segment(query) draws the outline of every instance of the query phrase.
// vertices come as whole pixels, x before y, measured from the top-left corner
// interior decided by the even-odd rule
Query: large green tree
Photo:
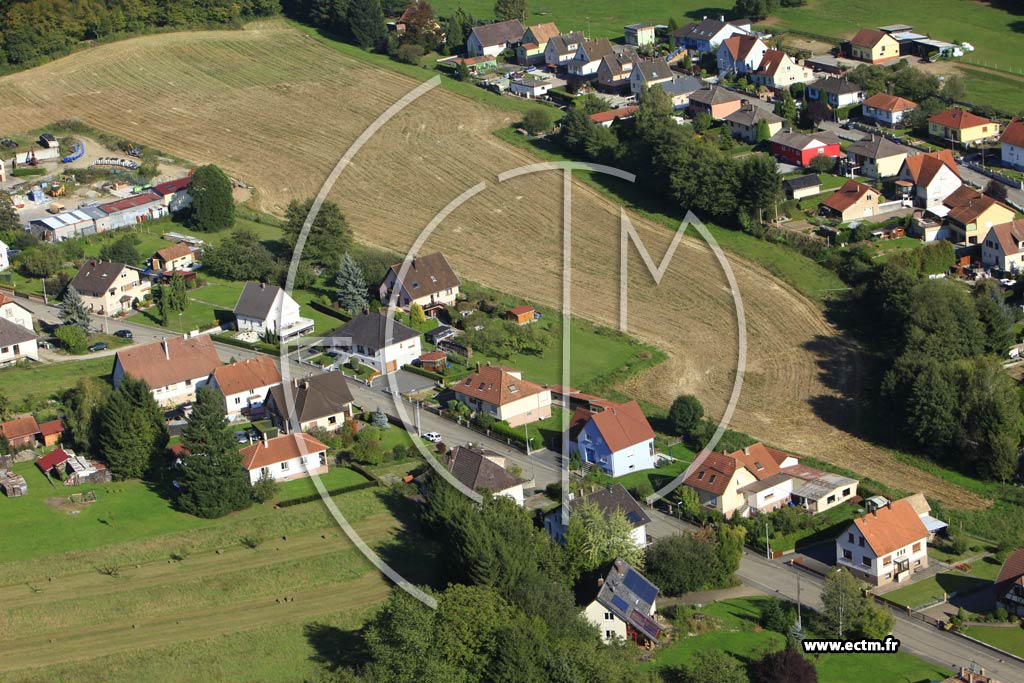
[[[154,460],[162,455],[169,438],[162,412],[153,397],[145,381],[126,375],[121,378],[118,389],[111,393],[104,406],[101,416],[98,443],[114,479],[141,478]]]
[[[622,512],[614,512],[606,515],[604,510],[594,503],[584,500],[573,507],[565,537],[565,549],[568,574],[574,576],[599,569],[620,557],[633,566],[642,569],[644,565],[644,557],[642,549],[638,548],[632,536],[633,526]]]
[[[347,12],[348,28],[356,44],[365,49],[374,49],[381,45],[386,38],[387,33],[384,16],[379,0],[350,0]]]
[[[182,466],[182,479],[183,487],[178,499],[178,506],[184,511],[203,518],[216,518],[251,505],[253,498],[248,475],[242,466],[242,459],[226,422],[222,395],[206,386],[197,390],[192,412],[182,435],[182,443],[190,452]]]
[[[694,654],[688,663],[683,667],[685,683],[749,683],[744,665],[735,657],[725,652],[718,650],[705,650]]]
[[[74,386],[65,392],[62,401],[65,407],[64,420],[70,432],[71,441],[76,449],[85,454],[100,455],[96,446],[102,423],[101,419],[104,407],[110,396],[111,389],[108,383],[89,377],[83,377],[78,380]]]
[[[367,286],[363,271],[347,251],[343,257],[335,282],[338,289],[338,301],[340,306],[353,314],[357,313],[368,305]]]
[[[80,294],[74,287],[69,285],[65,291],[58,312],[58,316],[63,325],[71,325],[80,328],[84,333],[88,334],[91,322],[91,317],[89,313],[86,309],[82,298]]]
[[[0,231],[15,233],[22,230],[17,212],[9,195],[5,192],[0,192]]]
[[[189,184],[189,192],[192,198],[189,220],[191,227],[199,231],[212,232],[233,227],[235,220],[235,211],[232,185],[230,180],[218,166],[210,164],[200,167],[194,171]]]
[[[668,415],[668,421],[674,433],[680,436],[688,436],[696,429],[704,415],[704,409],[698,398],[690,394],[684,394],[675,398],[671,406]]]
[[[525,23],[527,10],[527,0],[496,0],[494,7],[494,13],[497,21],[516,19]]]
[[[215,276],[230,280],[242,281],[269,282],[279,267],[274,256],[267,247],[262,244],[255,233],[248,229],[237,229],[218,245],[211,246],[203,251],[203,271]]]
[[[315,218],[311,223],[301,255],[301,262],[333,269],[341,261],[351,244],[351,234],[340,207],[333,201],[328,200],[323,202]],[[292,200],[286,210],[285,235],[291,247],[296,248],[300,234],[313,206],[314,200],[310,198],[303,201]]]
[[[855,636],[857,626],[866,608],[868,599],[864,596],[862,584],[850,572],[840,569],[833,572],[826,577],[821,597],[822,605],[820,612],[821,624],[826,634],[836,638],[849,638]]]

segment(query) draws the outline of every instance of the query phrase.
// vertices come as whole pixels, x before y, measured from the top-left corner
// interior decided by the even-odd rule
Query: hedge
[[[344,494],[376,487],[379,485],[377,481],[368,481],[363,483],[339,488],[327,491],[327,495],[331,497]],[[321,500],[320,493],[316,493],[300,497],[279,502],[277,507],[286,507]]]
[[[250,350],[259,351],[270,354],[280,355],[280,347],[262,342],[250,343],[239,340],[228,334],[212,334],[211,336],[215,341]]]
[[[516,443],[522,445],[526,445],[526,439],[524,435],[508,425],[504,422],[496,421],[489,428],[490,434],[496,434],[507,438]],[[532,449],[537,447],[535,441],[539,436],[535,435],[530,437],[530,445]]]
[[[440,382],[444,383],[445,377],[439,373],[427,370],[419,366],[408,364],[402,366],[402,369]]]
[[[350,321],[351,317],[340,311],[331,307],[315,301],[310,301],[308,305],[312,308],[317,311],[336,318],[344,322]]]
[[[45,175],[47,171],[41,168],[19,168],[11,171],[11,175],[15,177],[21,177],[41,175]]]

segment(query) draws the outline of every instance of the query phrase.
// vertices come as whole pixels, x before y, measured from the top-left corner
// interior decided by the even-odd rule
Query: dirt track
[[[198,163],[214,162],[257,188],[263,208],[277,212],[292,198],[312,195],[339,157],[371,120],[416,85],[414,80],[366,65],[282,24],[270,22],[243,31],[174,34],[140,38],[91,49],[39,68],[0,79],[0,120],[16,129],[35,128],[55,119],[77,116],[100,128],[127,135]],[[404,252],[435,213],[469,187],[484,179],[489,189],[451,214],[424,249],[443,249],[458,270],[470,279],[550,305],[560,306],[561,182],[556,173],[527,176],[498,185],[495,174],[537,159],[496,139],[490,132],[512,121],[514,115],[435,89],[389,123],[355,158],[333,192],[360,240]],[[749,354],[744,392],[732,425],[778,446],[818,457],[904,489],[917,490],[960,507],[984,505],[977,496],[912,467],[898,464],[885,452],[835,427],[853,421],[857,407],[841,398],[834,387],[850,385],[857,377],[857,355],[849,352],[817,308],[756,265],[730,257],[746,305]],[[627,391],[664,406],[681,391],[697,393],[713,416],[721,414],[732,385],[737,345],[735,315],[723,274],[705,244],[685,239],[660,286],[654,285],[636,254],[630,257],[630,331],[669,352],[669,362],[629,382]],[[574,312],[610,326],[618,324],[618,208],[590,188],[574,184]],[[634,217],[633,222],[657,262],[671,238],[663,228]]]

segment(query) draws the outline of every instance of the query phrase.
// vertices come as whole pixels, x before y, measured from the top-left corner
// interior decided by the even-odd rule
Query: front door
[[[388,361],[386,364],[385,370],[388,374],[397,370],[397,361]]]

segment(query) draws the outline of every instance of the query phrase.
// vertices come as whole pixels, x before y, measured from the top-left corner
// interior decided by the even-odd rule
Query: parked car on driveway
[[[422,439],[423,438],[432,443],[438,443],[442,438],[441,434],[436,432],[427,432],[422,435]]]
[[[114,336],[129,340],[133,339],[133,334],[131,330],[126,329],[122,329],[114,332]]]
[[[107,350],[108,346],[105,342],[97,342],[88,347],[89,352],[96,352],[100,351]]]

